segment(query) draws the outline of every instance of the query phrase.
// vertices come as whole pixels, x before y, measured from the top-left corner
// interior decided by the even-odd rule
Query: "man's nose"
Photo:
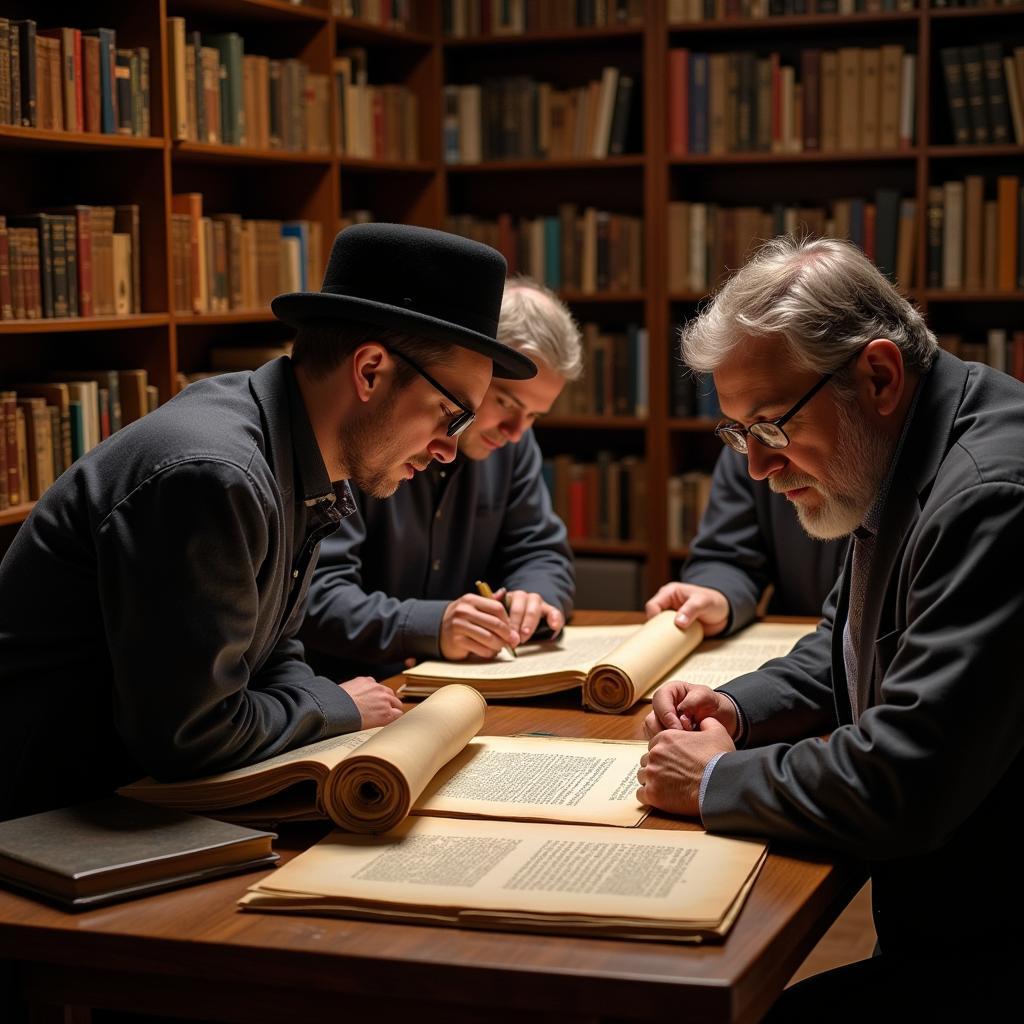
[[[770,448],[748,435],[748,449],[747,454],[749,475],[755,480],[760,481],[776,474],[785,466],[787,459],[782,450]]]
[[[434,459],[442,463],[449,463],[453,461],[456,455],[458,442],[458,438],[449,438],[446,434],[442,437],[434,438],[427,447],[427,450]]]

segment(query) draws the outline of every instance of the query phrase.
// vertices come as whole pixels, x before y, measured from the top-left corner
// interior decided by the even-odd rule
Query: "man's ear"
[[[879,416],[888,416],[897,410],[905,393],[907,383],[902,354],[897,345],[889,339],[882,338],[873,340],[868,344],[858,358],[858,367],[861,371],[861,392],[865,401]]]
[[[383,346],[374,342],[369,342],[360,346],[352,355],[351,378],[356,398],[362,402],[367,402],[385,386],[385,380],[390,368],[390,360]]]

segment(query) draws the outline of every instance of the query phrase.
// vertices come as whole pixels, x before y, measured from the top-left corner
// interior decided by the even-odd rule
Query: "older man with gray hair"
[[[853,535],[843,574],[826,602],[820,627],[789,654],[714,691],[678,680],[661,690],[645,725],[651,744],[638,772],[640,800],[667,811],[699,817],[711,832],[757,835],[817,847],[865,861],[870,868],[880,956],[790,989],[773,1012],[778,1020],[944,1019],[1006,996],[1020,954],[1024,891],[1019,852],[1006,836],[1024,784],[1024,708],[1020,648],[1024,627],[1024,384],[940,350],[920,315],[853,245],[833,240],[776,240],[765,245],[683,332],[682,357],[695,370],[713,373],[726,421],[716,431],[723,442],[747,457],[749,474],[792,502],[806,530],[821,539]]]
[[[501,341],[535,360],[539,373],[529,381],[495,380],[478,409],[473,424],[461,435],[458,457],[452,465],[435,464],[406,483],[387,501],[355,490],[357,510],[323,546],[301,634],[310,663],[326,674],[342,678],[354,672],[382,677],[401,670],[406,659],[490,657],[533,636],[558,634],[572,608],[575,580],[565,526],[555,514],[541,474],[541,453],[530,428],[537,417],[549,411],[567,380],[576,380],[582,372],[581,335],[569,311],[550,290],[523,276],[506,283],[497,331]],[[483,597],[473,589],[478,578],[495,587],[496,597]]]

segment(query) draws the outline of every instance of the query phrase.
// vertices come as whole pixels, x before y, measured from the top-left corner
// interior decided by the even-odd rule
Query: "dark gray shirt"
[[[775,587],[766,610],[769,614],[818,615],[843,566],[848,540],[820,541],[809,537],[801,526],[794,509],[785,497],[771,491],[766,481],[755,481],[749,476],[746,457],[727,448],[722,451],[714,469],[710,499],[681,576],[683,582],[716,589],[725,595],[732,610],[727,633],[735,632],[754,619],[758,602],[769,583]]]
[[[309,595],[307,616],[300,635],[311,663],[320,672],[338,680],[365,673],[382,678],[401,670],[403,659],[439,657],[439,631],[444,610],[453,599],[474,589],[474,581],[482,578],[495,589],[504,586],[538,593],[568,616],[572,609],[575,571],[564,525],[554,512],[541,472],[541,453],[531,431],[516,444],[509,444],[479,462],[460,456],[451,465],[435,465],[405,483],[389,499],[375,499],[355,490],[357,510],[324,545]]]
[[[359,715],[349,696],[306,666],[295,634],[320,540],[336,528],[340,513],[288,358],[251,372],[231,374],[192,385],[166,405],[120,431],[78,461],[46,492],[19,531],[0,568],[0,819],[83,799],[147,773],[169,780],[225,770],[358,727]]]

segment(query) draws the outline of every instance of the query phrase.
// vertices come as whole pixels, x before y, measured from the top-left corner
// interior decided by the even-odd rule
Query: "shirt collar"
[[[291,360],[285,357],[283,361],[289,404],[289,410],[295,466],[304,504],[308,507],[335,504],[336,496],[311,424]],[[355,510],[346,484],[344,493],[351,508],[346,514],[344,498],[339,504],[339,511],[346,515]]]

